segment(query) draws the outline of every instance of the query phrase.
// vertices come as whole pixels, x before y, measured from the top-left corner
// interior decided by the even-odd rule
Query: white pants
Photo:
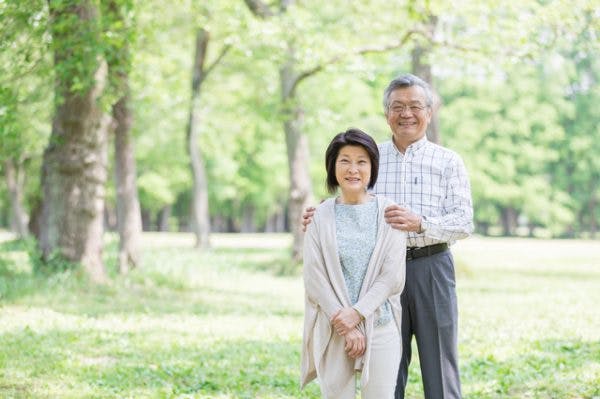
[[[396,384],[401,352],[401,345],[400,336],[396,324],[393,319],[383,326],[375,327],[373,333],[369,365],[369,379],[366,386],[361,391],[361,395],[362,399],[393,399]],[[356,378],[351,380],[344,388],[340,396],[334,399],[355,399],[356,395],[356,385],[360,380],[360,374]]]

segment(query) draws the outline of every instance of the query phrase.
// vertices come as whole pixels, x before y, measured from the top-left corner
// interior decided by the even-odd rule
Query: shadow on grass
[[[268,293],[245,292],[244,287],[229,290],[215,289],[202,283],[203,270],[234,272],[238,270],[253,273],[265,273],[277,276],[285,274],[282,270],[287,270],[287,250],[269,249],[246,249],[242,251],[229,248],[217,249],[203,253],[193,250],[149,250],[146,254],[146,262],[126,276],[111,275],[112,281],[105,285],[95,285],[87,281],[81,268],[63,264],[41,264],[35,241],[31,240],[0,242],[0,302],[45,306],[61,312],[93,316],[112,313],[134,313],[151,314],[184,313],[199,315],[214,313],[226,314],[255,313],[277,315],[290,315],[277,297]],[[106,244],[105,262],[110,265],[116,253],[116,239]]]
[[[203,348],[192,347],[180,348],[181,352],[174,357],[172,353],[155,353],[156,361],[149,365],[120,363],[113,368],[97,371],[103,386],[114,384],[113,391],[125,388],[122,393],[140,388],[158,393],[172,395],[206,395],[210,397],[221,394],[239,398],[271,397],[292,398],[319,398],[318,387],[314,384],[301,393],[299,389],[300,342],[239,340],[219,342]],[[123,382],[123,376],[128,376],[127,380]]]
[[[222,248],[214,249],[213,253],[218,256],[222,256],[237,259],[236,266],[244,270],[254,272],[266,272],[278,276],[296,276],[301,274],[302,270],[301,264],[293,261],[288,247],[277,250],[259,248],[239,250],[234,248]]]
[[[8,374],[0,373],[0,393],[5,397],[10,397],[9,393],[15,393],[15,397],[37,397],[27,390],[27,386],[42,379],[51,385],[61,385],[66,379],[72,387],[82,387],[94,397],[178,397],[182,395],[199,395],[203,397],[212,397],[220,394],[240,398],[272,397],[283,398],[320,398],[317,384],[312,384],[303,391],[299,391],[300,357],[300,340],[225,340],[204,344],[181,344],[175,340],[170,344],[165,342],[149,350],[142,334],[136,337],[129,335],[88,330],[77,331],[53,331],[41,334],[29,331],[0,335],[0,358],[6,359]],[[9,378],[20,375],[22,383],[17,384]],[[63,384],[59,389],[71,389]],[[130,341],[125,347],[122,340]]]
[[[522,398],[526,397],[571,398],[594,398],[600,395],[600,342],[592,342],[564,339],[566,340],[547,340],[533,341],[524,349],[521,355],[502,361],[497,360],[493,355],[469,361],[461,368],[465,387],[474,384],[481,387],[465,396],[467,398]]]

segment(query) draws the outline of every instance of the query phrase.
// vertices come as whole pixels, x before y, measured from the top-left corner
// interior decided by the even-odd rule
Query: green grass
[[[287,259],[288,235],[214,235],[212,251],[201,253],[192,250],[192,236],[182,234],[144,234],[144,264],[125,278],[116,275],[116,237],[107,237],[106,260],[112,280],[107,286],[90,285],[79,270],[55,261],[49,271],[37,262],[32,241],[0,241],[0,398],[319,398],[318,386],[313,383],[301,393],[298,389],[300,348],[303,310],[303,290],[299,270],[291,274]],[[596,241],[555,241],[475,237],[457,244],[453,251],[457,261],[460,322],[460,359],[464,398],[600,398],[600,243]],[[416,355],[411,366],[407,398],[423,398]]]

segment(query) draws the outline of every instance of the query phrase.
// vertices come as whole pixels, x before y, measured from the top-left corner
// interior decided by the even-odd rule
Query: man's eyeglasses
[[[395,114],[401,114],[408,110],[413,114],[417,114],[424,110],[427,107],[420,104],[404,105],[406,104],[395,104],[389,109]]]

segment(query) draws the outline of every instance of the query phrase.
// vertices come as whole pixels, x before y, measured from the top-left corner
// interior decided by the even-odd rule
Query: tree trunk
[[[596,217],[596,209],[598,202],[596,195],[596,185],[594,180],[590,180],[590,189],[591,197],[588,203],[589,221],[590,235],[593,240],[596,236],[598,228]]]
[[[157,221],[158,231],[163,232],[167,232],[170,230],[169,225],[169,221],[171,214],[172,207],[171,205],[167,205],[160,210],[158,214]]]
[[[426,133],[428,140],[441,145],[441,138],[439,128],[439,123],[438,112],[441,105],[441,100],[438,94],[433,89],[433,79],[430,62],[427,58],[430,49],[421,43],[416,43],[411,53],[413,75],[414,74],[428,83],[432,89],[433,93],[432,115],[431,120]],[[433,36],[437,23],[437,17],[430,15],[425,28],[430,32],[430,36]]]
[[[117,225],[117,217],[116,210],[107,203],[105,203],[104,208],[104,227],[105,231],[116,231]]]
[[[141,213],[142,223],[142,227],[143,231],[153,231],[154,227],[152,221],[152,213],[151,211],[146,209],[142,209]]]
[[[285,218],[282,210],[277,210],[267,218],[265,229],[265,233],[277,233],[285,231]]]
[[[501,215],[503,230],[503,236],[510,236],[514,235],[516,231],[517,221],[518,216],[517,212],[514,208],[510,207],[502,208]]]
[[[11,208],[10,219],[11,230],[16,233],[18,238],[24,238],[29,234],[28,225],[28,216],[23,205],[25,178],[23,164],[11,159],[5,161],[4,167]]]
[[[192,89],[189,119],[186,135],[187,147],[190,158],[190,165],[192,170],[193,180],[193,192],[191,204],[191,226],[196,238],[195,248],[206,248],[210,246],[209,238],[210,228],[209,208],[208,200],[206,176],[203,158],[198,144],[199,126],[199,119],[198,110],[201,84],[204,78],[204,65],[206,57],[206,52],[209,39],[209,33],[203,29],[198,29],[196,36],[196,42],[193,72]]]
[[[480,234],[484,236],[488,236],[489,234],[489,230],[490,224],[486,222],[481,222],[477,223],[477,230]]]
[[[527,228],[528,226],[528,237],[532,238],[535,237],[535,233],[536,225],[535,223],[528,223]]]
[[[51,8],[52,20],[58,24],[70,20],[78,24],[73,30],[58,26],[53,31],[55,66],[60,67],[74,61],[74,57],[89,57],[83,61],[97,65],[94,75],[85,78],[94,78],[90,88],[72,91],[74,77],[57,71],[56,97],[58,101],[55,111],[50,140],[44,152],[42,174],[43,199],[40,238],[40,245],[44,259],[48,259],[53,253],[58,252],[68,260],[81,263],[93,282],[103,282],[108,277],[102,260],[103,238],[103,213],[107,167],[107,134],[110,118],[102,112],[98,101],[105,88],[107,73],[107,65],[93,50],[88,54],[74,54],[68,43],[79,40],[82,31],[88,28],[92,32],[98,18],[96,7],[89,1],[66,7],[56,3],[57,9]]]
[[[107,157],[106,140],[109,118],[104,116],[97,104],[96,92],[92,90],[84,95],[69,95],[58,108],[54,117],[50,143],[44,152],[42,184],[44,197],[42,206],[41,237],[40,244],[44,258],[47,259],[57,250],[68,260],[81,263],[93,281],[102,283],[107,277],[102,258],[103,240],[103,212],[105,192]],[[98,78],[104,78],[106,74],[106,65],[99,69]]]
[[[129,268],[135,268],[139,263],[139,245],[142,229],[141,213],[136,182],[136,169],[134,145],[131,135],[132,114],[129,105],[130,94],[126,88],[126,93],[113,107],[113,116],[115,123],[115,174],[117,201],[117,226],[119,233],[119,269],[122,274],[128,273]]]
[[[286,140],[290,184],[289,193],[289,212],[288,217],[290,229],[293,236],[292,257],[295,262],[300,262],[302,258],[304,234],[301,228],[301,217],[304,210],[312,200],[312,186],[309,171],[309,151],[308,138],[301,130],[303,111],[296,101],[293,88],[296,79],[292,65],[292,61],[288,61],[280,70],[280,74],[282,93],[282,99],[284,106],[284,129]],[[293,50],[289,50],[288,59],[293,60]]]
[[[10,229],[20,238],[25,238],[28,234],[28,216],[23,205],[25,178],[24,168],[22,162],[16,161],[13,159],[7,159],[4,164],[5,174],[9,196],[10,206]]]
[[[242,213],[241,233],[253,233],[257,231],[255,220],[255,209],[252,203],[248,203],[243,206],[242,210],[243,214]]]

